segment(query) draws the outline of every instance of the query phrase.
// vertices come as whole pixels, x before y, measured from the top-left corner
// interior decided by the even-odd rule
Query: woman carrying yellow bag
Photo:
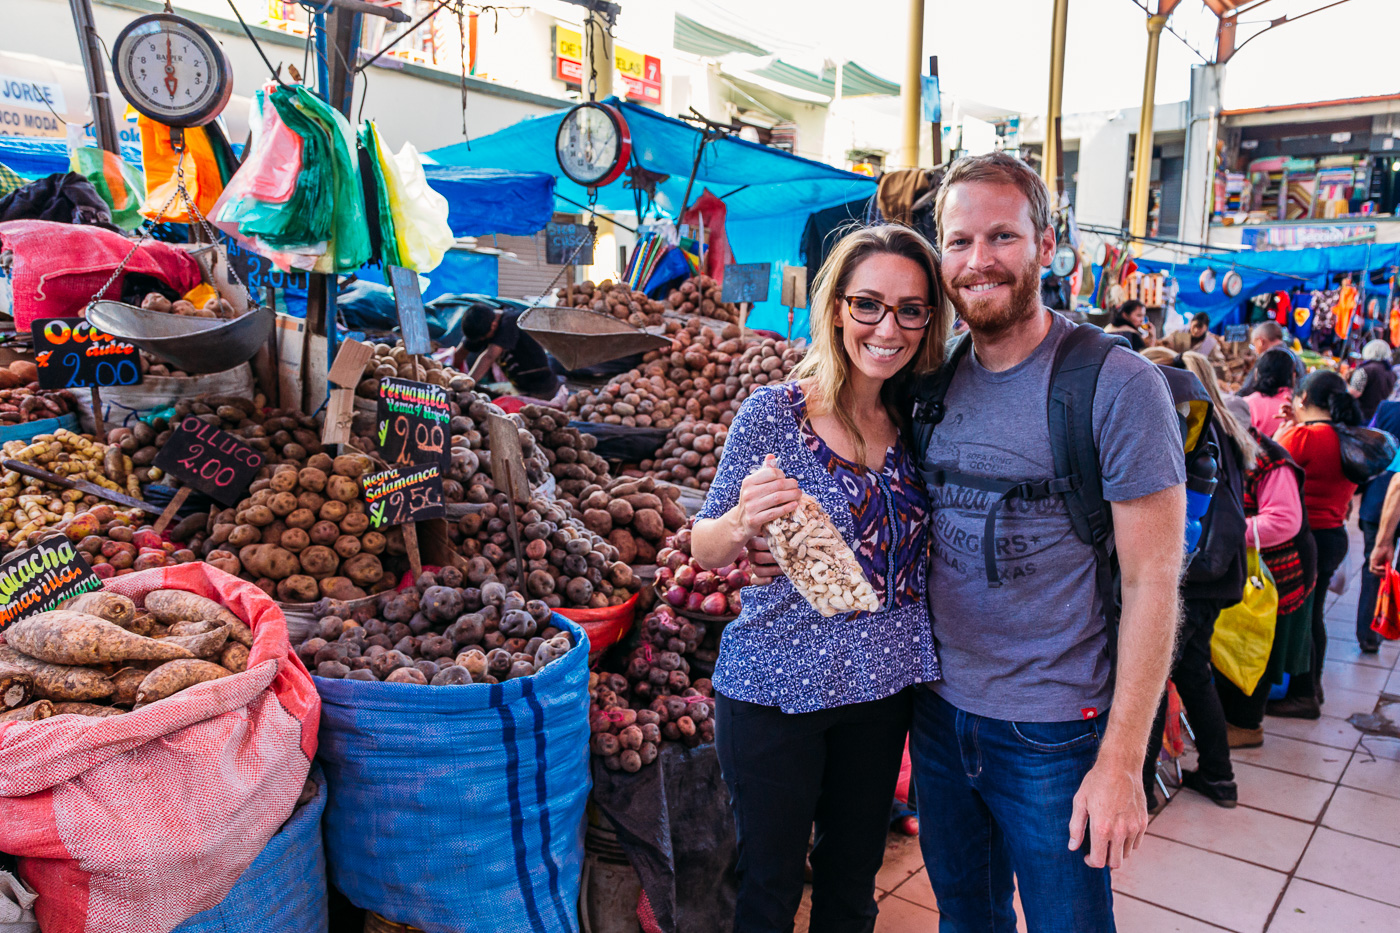
[[[1252,545],[1246,553],[1247,576],[1242,601],[1222,611],[1217,619],[1211,640],[1212,662],[1217,673],[1225,676],[1245,694],[1252,694],[1266,670],[1274,636],[1279,601],[1277,589],[1269,569],[1261,560],[1258,530],[1255,525]]]

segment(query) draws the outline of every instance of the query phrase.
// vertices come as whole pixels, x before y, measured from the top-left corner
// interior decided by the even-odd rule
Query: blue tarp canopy
[[[1213,328],[1245,322],[1244,306],[1251,297],[1265,292],[1288,291],[1300,286],[1311,289],[1327,287],[1332,276],[1349,273],[1355,274],[1387,269],[1400,264],[1400,242],[1222,254],[1195,257],[1188,262],[1166,262],[1148,259],[1135,259],[1138,269],[1149,272],[1168,272],[1179,282],[1178,306],[1189,315],[1203,310],[1210,315]],[[1243,288],[1237,298],[1229,298],[1218,285],[1212,293],[1201,292],[1198,278],[1207,269],[1214,270],[1218,282],[1230,270],[1236,271],[1243,279]]]
[[[786,310],[776,300],[781,291],[781,265],[801,265],[800,240],[807,218],[812,212],[875,194],[876,183],[873,179],[732,136],[706,144],[690,198],[693,203],[706,188],[725,201],[727,208],[726,230],[736,262],[773,262],[769,302],[756,305],[750,317],[752,326],[782,331],[787,327]],[[559,211],[572,212],[588,201],[588,191],[562,175],[555,157],[555,142],[565,111],[528,119],[480,139],[427,152],[427,156],[443,164],[549,173],[555,177]],[[621,109],[629,125],[633,147],[632,163],[670,177],[658,185],[656,205],[674,217],[678,212],[703,134],[692,125],[613,98],[608,101]],[[610,212],[635,211],[634,193],[619,180],[598,190],[598,209]],[[793,334],[806,333],[805,312],[799,310]]]
[[[455,236],[475,236],[491,234],[530,235],[542,230],[553,214],[554,180],[549,173],[470,168],[429,164],[424,166],[429,185],[449,201],[449,223]],[[0,162],[26,177],[34,178],[69,171],[69,153],[65,139],[0,136]],[[122,158],[139,168],[141,164],[140,147],[123,146]]]

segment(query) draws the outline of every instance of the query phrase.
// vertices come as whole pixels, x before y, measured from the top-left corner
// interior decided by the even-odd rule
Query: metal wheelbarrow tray
[[[519,319],[519,326],[533,337],[568,370],[576,370],[637,353],[671,347],[670,338],[649,333],[611,316],[585,309],[564,307],[535,307],[524,312]]]
[[[249,360],[265,345],[275,322],[273,309],[259,307],[232,320],[188,317],[153,311],[116,301],[101,300],[87,308],[87,319],[100,330],[133,344],[191,374],[201,374],[227,371]]]

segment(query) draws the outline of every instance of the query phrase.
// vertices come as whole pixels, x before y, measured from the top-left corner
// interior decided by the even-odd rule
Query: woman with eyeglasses
[[[927,241],[908,227],[887,225],[853,231],[834,248],[817,276],[811,315],[812,347],[786,383],[756,387],[735,417],[714,482],[692,533],[692,554],[706,568],[724,567],[744,555],[750,539],[766,536],[766,523],[793,510],[803,492],[820,502],[850,546],[881,601],[880,610],[822,617],[783,576],[742,590],[742,612],[723,635],[715,671],[717,747],[737,826],[739,887],[734,933],[791,930],[801,900],[809,835],[814,825],[811,932],[869,931],[875,919],[874,881],[883,859],[892,799],[912,710],[911,687],[940,676],[925,596],[928,501],[913,454],[903,441],[901,405],[912,376],[934,370],[942,361],[951,315],[941,289],[937,256]]]

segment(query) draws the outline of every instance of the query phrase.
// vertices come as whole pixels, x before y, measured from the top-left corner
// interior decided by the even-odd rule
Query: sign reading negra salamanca
[[[0,630],[24,617],[52,609],[70,597],[101,588],[103,582],[90,568],[85,558],[79,555],[73,543],[61,536],[54,536],[0,562]]]
[[[443,494],[442,472],[436,463],[417,466],[399,467],[369,475],[363,478],[364,499],[368,509],[372,527],[376,529],[408,523],[444,517],[446,513]]]
[[[80,387],[103,387],[136,385],[142,381],[137,350],[135,346],[103,332],[82,320],[68,318],[36,319],[31,328],[39,384],[42,389],[53,390]]]
[[[265,462],[262,454],[226,432],[216,428],[196,416],[190,415],[181,420],[174,428],[171,436],[157,454],[152,464],[225,506],[234,506],[243,496]]]
[[[435,463],[441,466],[441,475],[447,475],[451,461],[450,433],[451,409],[447,390],[441,386],[390,377],[381,379],[377,416],[377,437],[379,448],[387,462],[396,465]]]

